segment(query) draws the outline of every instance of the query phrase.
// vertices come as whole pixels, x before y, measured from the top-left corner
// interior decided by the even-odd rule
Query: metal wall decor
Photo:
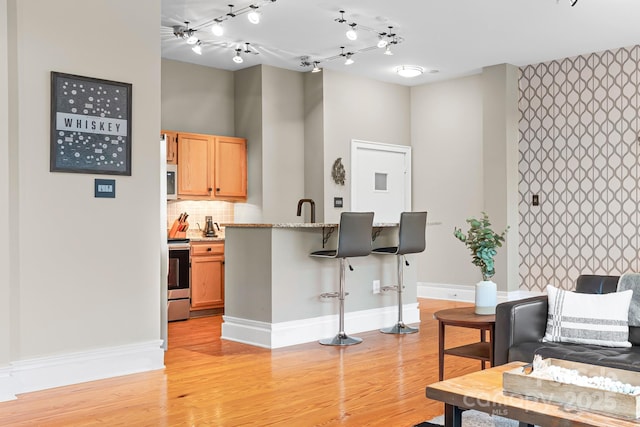
[[[90,173],[94,174],[131,175],[131,123],[132,88],[131,84],[60,73],[51,72],[51,86],[50,171],[57,172]]]
[[[345,169],[342,163],[341,158],[337,158],[334,163],[332,167],[332,177],[335,183],[341,185],[345,185]]]

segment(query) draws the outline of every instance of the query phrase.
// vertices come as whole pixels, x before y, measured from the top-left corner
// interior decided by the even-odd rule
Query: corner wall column
[[[508,63],[484,68],[482,73],[483,97],[483,175],[484,209],[488,214],[495,230],[501,230],[508,225],[510,229],[507,234],[505,244],[496,257],[496,275],[493,280],[497,285],[499,291],[514,291],[519,289],[519,269],[518,190],[519,173],[518,168],[518,68]]]

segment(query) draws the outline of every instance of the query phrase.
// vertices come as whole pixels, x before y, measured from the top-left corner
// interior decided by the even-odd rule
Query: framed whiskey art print
[[[131,175],[131,124],[132,84],[56,72],[51,72],[51,130],[50,153],[50,172],[90,173],[94,174]]]

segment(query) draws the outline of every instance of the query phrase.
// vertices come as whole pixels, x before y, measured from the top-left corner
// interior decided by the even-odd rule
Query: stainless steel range
[[[169,253],[168,280],[168,321],[184,320],[189,319],[190,313],[190,246],[188,238],[179,240],[171,239],[168,242]]]

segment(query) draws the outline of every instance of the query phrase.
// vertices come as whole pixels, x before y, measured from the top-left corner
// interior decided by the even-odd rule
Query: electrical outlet
[[[380,292],[380,280],[374,280],[373,283],[373,293],[375,294],[379,294]]]

